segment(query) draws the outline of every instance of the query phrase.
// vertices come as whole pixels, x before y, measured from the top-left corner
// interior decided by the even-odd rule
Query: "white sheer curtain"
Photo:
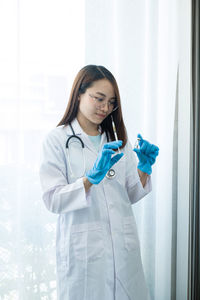
[[[133,145],[139,132],[146,138],[160,147],[160,154],[153,169],[153,192],[133,207],[137,222],[141,242],[142,256],[146,277],[152,299],[169,300],[171,296],[172,228],[172,192],[173,142],[178,62],[180,56],[178,35],[179,1],[170,0],[139,0],[100,0],[52,1],[42,0],[11,0],[0,2],[0,30],[1,38],[0,61],[0,99],[1,103],[0,118],[0,235],[0,300],[32,299],[56,299],[55,256],[55,226],[57,216],[49,213],[43,205],[38,175],[40,147],[44,135],[56,125],[63,114],[74,77],[80,68],[87,64],[102,64],[112,71],[118,82],[121,94],[124,117],[130,139]]]

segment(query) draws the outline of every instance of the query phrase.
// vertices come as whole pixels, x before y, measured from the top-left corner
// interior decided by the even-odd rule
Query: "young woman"
[[[136,224],[131,205],[145,196],[151,189],[151,167],[158,154],[158,147],[149,143],[139,135],[139,148],[133,149],[127,138],[126,129],[123,120],[118,87],[115,79],[109,70],[102,66],[88,65],[81,69],[74,80],[67,108],[62,119],[56,128],[48,134],[43,144],[43,156],[40,171],[40,175],[43,192],[43,199],[47,209],[54,213],[58,214],[56,250],[57,260],[57,282],[58,300],[148,300],[148,293],[145,281],[141,259],[139,242]],[[117,136],[114,134],[111,115],[115,124]],[[137,165],[134,150],[139,160]]]

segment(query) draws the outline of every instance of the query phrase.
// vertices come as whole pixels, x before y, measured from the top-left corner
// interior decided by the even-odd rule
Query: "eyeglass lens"
[[[108,103],[105,98],[104,101],[101,97],[100,100],[98,100],[99,98],[90,94],[88,95],[92,98],[93,98],[94,101],[95,99],[95,104],[97,108],[103,108],[107,102],[108,107],[108,108],[110,111],[114,111],[118,108],[117,104],[117,100],[113,101],[108,101]]]
[[[110,102],[102,101],[104,102],[98,103],[98,101],[95,101],[96,103],[97,108],[101,108],[105,107],[106,103],[108,105],[108,109],[110,110],[114,110],[117,109],[117,102],[115,101],[114,103]]]

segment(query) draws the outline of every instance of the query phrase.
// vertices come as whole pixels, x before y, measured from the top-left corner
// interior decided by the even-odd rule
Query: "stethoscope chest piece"
[[[107,172],[106,177],[109,179],[113,179],[116,175],[115,170],[113,169],[111,169]]]

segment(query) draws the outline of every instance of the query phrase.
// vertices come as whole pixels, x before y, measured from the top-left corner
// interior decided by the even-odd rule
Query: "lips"
[[[102,118],[105,118],[106,116],[107,115],[97,114],[96,115]]]

